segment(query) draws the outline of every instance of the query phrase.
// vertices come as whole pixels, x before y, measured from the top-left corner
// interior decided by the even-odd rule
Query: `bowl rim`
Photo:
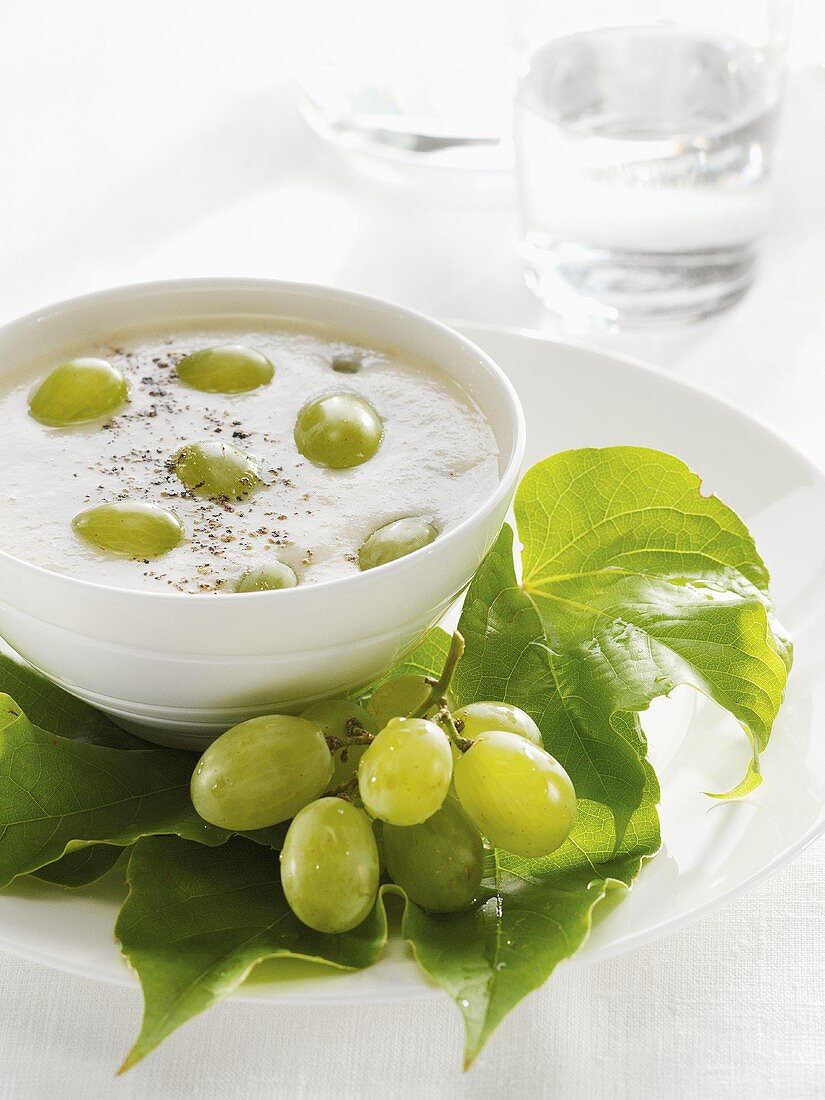
[[[494,492],[452,529],[432,543],[404,556],[365,572],[275,591],[249,592],[220,592],[220,600],[194,599],[198,593],[131,588],[76,577],[34,564],[8,551],[0,549],[0,567],[5,561],[43,578],[45,583],[59,584],[78,592],[108,594],[113,597],[136,598],[144,602],[183,603],[187,606],[237,606],[237,600],[278,600],[278,606],[294,605],[309,598],[311,593],[331,590],[356,593],[379,578],[404,574],[427,557],[457,543],[465,532],[494,511],[511,491],[520,471],[526,447],[526,423],[521,403],[510,379],[486,351],[451,326],[420,311],[380,297],[322,284],[298,281],[229,276],[181,278],[130,283],[71,297],[32,311],[0,326],[0,338],[17,328],[35,327],[46,318],[57,317],[82,305],[104,304],[139,294],[172,295],[189,291],[264,291],[313,295],[347,304],[383,310],[436,332],[477,357],[492,377],[506,400],[513,437],[509,459],[499,478]]]

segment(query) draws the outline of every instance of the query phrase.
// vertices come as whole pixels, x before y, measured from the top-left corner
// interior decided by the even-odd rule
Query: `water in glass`
[[[550,40],[534,53],[516,96],[515,135],[525,233],[523,247],[529,284],[547,305],[562,312],[583,312],[609,322],[666,321],[702,316],[729,304],[744,292],[752,279],[756,242],[765,228],[770,202],[772,154],[780,88],[776,70],[764,53],[732,38],[712,37],[675,26],[605,28]]]

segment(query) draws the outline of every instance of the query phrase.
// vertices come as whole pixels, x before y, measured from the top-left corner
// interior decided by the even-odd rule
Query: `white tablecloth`
[[[0,10],[0,320],[66,296],[119,283],[182,275],[255,275],[337,283],[388,297],[438,315],[555,330],[521,283],[511,191],[501,182],[468,195],[465,185],[440,174],[401,182],[364,174],[321,145],[294,116],[284,76],[290,51],[281,34],[286,7],[276,4],[41,2],[7,1]],[[748,896],[676,935],[611,962],[564,970],[511,1014],[468,1075],[461,1074],[461,1030],[457,1011],[446,1001],[326,1010],[223,1004],[186,1027],[122,1080],[112,1075],[139,1024],[140,996],[0,954],[0,1098],[18,1100],[122,1098],[327,1098],[546,1097],[648,1100],[721,1097],[780,1098],[825,1097],[825,845],[820,842]],[[758,283],[739,307],[708,323],[674,331],[596,338],[604,346],[644,357],[748,408],[825,465],[825,185],[825,73],[811,68],[796,73],[791,90],[779,206]]]

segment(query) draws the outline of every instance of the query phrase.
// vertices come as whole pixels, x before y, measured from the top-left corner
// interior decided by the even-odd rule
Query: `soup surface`
[[[323,330],[309,331],[274,322],[271,330],[263,329],[258,318],[246,326],[236,318],[184,327],[174,333],[146,330],[119,334],[97,344],[69,349],[66,360],[85,355],[105,360],[125,375],[130,399],[115,414],[78,427],[46,427],[27,413],[32,387],[63,361],[33,364],[7,376],[0,394],[3,520],[0,549],[45,568],[88,580],[130,588],[202,593],[233,591],[244,574],[279,559],[293,569],[301,585],[343,577],[359,571],[359,551],[370,533],[399,518],[420,517],[442,536],[483,503],[499,481],[499,455],[491,427],[468,395],[435,366],[395,352],[354,345]],[[383,421],[383,437],[374,455],[357,466],[337,470],[314,464],[300,453],[293,436],[299,412],[309,401],[330,393],[352,393],[367,400]],[[183,524],[184,538],[173,550],[149,560],[118,556],[88,544],[73,529],[72,520],[87,509],[116,502],[148,502],[172,511]],[[174,469],[174,457],[184,446],[208,441],[229,444],[256,462],[261,482],[244,500],[207,499],[185,486]],[[195,350],[238,343],[265,355],[274,366],[273,380],[247,393],[205,393],[182,384],[176,366]]]

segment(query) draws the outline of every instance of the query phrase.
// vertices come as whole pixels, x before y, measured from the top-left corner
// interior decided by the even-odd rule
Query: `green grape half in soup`
[[[185,357],[177,366],[177,375],[186,386],[203,392],[233,394],[252,391],[271,382],[275,369],[268,358],[256,350],[238,344],[230,344],[202,349]]]
[[[452,776],[453,760],[449,739],[439,726],[425,719],[394,718],[380,732],[361,759],[358,770],[358,788],[365,808],[371,816],[394,825],[407,826],[422,823],[440,808],[449,790]]]
[[[342,740],[363,730],[368,734],[375,735],[378,731],[379,727],[373,716],[360,706],[346,699],[332,699],[315,703],[302,712],[301,716],[317,725],[325,737],[334,737]],[[360,760],[367,748],[365,744],[342,747],[333,752],[334,771],[329,786],[332,791],[348,782],[355,774]]]
[[[373,908],[379,883],[379,856],[371,822],[364,811],[338,797],[325,797],[311,803],[297,813],[288,830],[281,854],[281,881],[287,902],[300,921],[319,932],[332,934],[345,932],[361,924]]]
[[[552,756],[519,734],[501,731],[489,731],[479,735],[455,765],[455,788],[462,806],[482,833],[497,847],[527,858],[546,855],[558,848],[569,836],[576,817],[576,793],[567,772]]]
[[[406,517],[391,522],[377,529],[367,537],[359,552],[359,569],[365,571],[401,558],[433,542],[438,537],[438,530],[431,522],[419,517]]]
[[[84,424],[109,416],[120,408],[128,398],[128,386],[120,370],[105,360],[91,357],[72,359],[52,370],[32,391],[29,397],[29,415],[46,426],[61,427]]]
[[[289,819],[326,790],[332,773],[332,758],[325,739],[317,725],[302,718],[280,715],[258,717],[239,724],[218,737],[205,751],[193,772],[190,789],[193,805],[200,816],[214,825],[231,830],[253,830],[276,824]]]
[[[286,563],[276,560],[247,571],[235,583],[234,591],[240,593],[272,591],[296,587],[298,583],[298,577],[294,570]]]
[[[383,424],[380,416],[368,401],[354,393],[342,392],[326,395],[310,401],[299,412],[294,431],[294,439],[299,452],[313,464],[334,469],[351,468],[367,461],[374,456],[380,446],[383,434]]]
[[[260,470],[255,461],[232,445],[210,440],[203,442],[188,444],[181,448],[173,458],[174,472],[185,487],[200,496],[212,499],[240,500],[252,492],[261,484]]]
[[[148,502],[116,502],[93,507],[76,515],[72,521],[72,528],[83,541],[99,550],[120,556],[143,560],[155,558],[167,553],[180,544],[184,537],[184,529],[181,521],[173,512]]]
[[[453,912],[467,907],[476,899],[482,881],[484,852],[481,834],[455,798],[447,797],[439,810],[422,823],[405,828],[384,824],[382,830],[385,861],[388,873],[414,903],[432,912]]]
[[[338,373],[349,374],[356,374],[362,369],[364,356],[362,352],[355,350],[351,352],[345,353],[341,353],[334,355],[331,361],[332,370]]]

